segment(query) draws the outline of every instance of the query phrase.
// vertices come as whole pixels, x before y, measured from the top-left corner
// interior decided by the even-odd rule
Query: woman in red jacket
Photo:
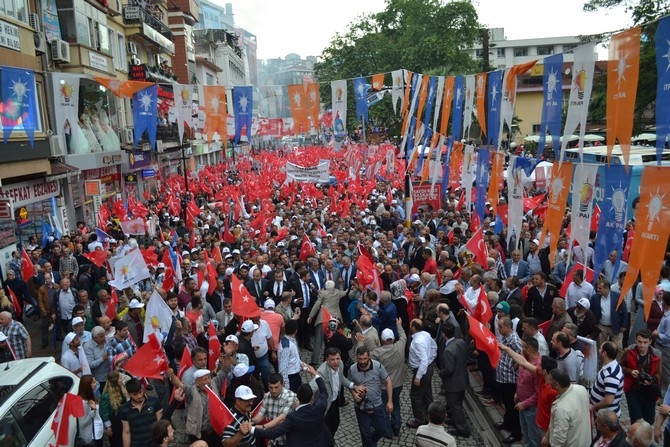
[[[651,347],[652,335],[648,329],[641,329],[636,334],[636,344],[628,347],[624,352],[621,363],[624,373],[624,389],[631,421],[636,421],[641,418],[653,425],[656,402],[660,395],[659,381],[660,377],[660,355]]]

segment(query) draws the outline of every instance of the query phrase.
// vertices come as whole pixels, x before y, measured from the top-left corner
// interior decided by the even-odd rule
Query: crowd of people
[[[0,303],[0,361],[30,357],[33,349],[23,319],[40,320],[42,348],[60,352],[60,364],[81,377],[79,393],[87,404],[87,419],[79,426],[83,445],[101,446],[103,437],[109,437],[112,446],[137,447],[167,445],[173,437],[172,413],[178,405],[186,406],[186,432],[192,445],[257,446],[268,438],[271,446],[334,445],[342,408],[348,405],[357,421],[363,447],[398,436],[403,426],[416,430],[416,446],[454,446],[472,433],[462,408],[471,371],[480,371],[484,383],[478,394],[485,403],[501,403],[506,411],[494,428],[505,431],[503,443],[523,442],[525,446],[650,446],[656,440],[670,446],[670,394],[666,392],[670,379],[670,267],[663,267],[649,317],[645,319],[639,281],[617,306],[627,267],[614,251],[602,274],[590,284],[575,263],[591,266],[594,249],[580,246],[568,253],[568,237],[561,235],[555,260],[545,242],[539,241],[543,220],[528,213],[519,236],[495,231],[491,217],[481,220],[488,258],[481,266],[466,244],[475,230],[471,216],[459,201],[458,192],[448,192],[440,210],[421,204],[407,226],[402,192],[380,182],[367,199],[366,209],[352,202],[347,218],[336,212],[328,194],[305,194],[289,203],[278,199],[247,203],[236,218],[198,195],[199,210],[188,228],[184,218],[165,212],[153,198],[145,204],[155,236],[132,237],[111,229],[105,241],[84,226],[40,246],[33,237],[23,248],[34,265],[34,277],[22,278],[21,252],[13,253]],[[146,307],[155,290],[173,312],[173,324],[161,341],[170,365],[163,381],[129,378],[122,367],[144,343]],[[109,285],[115,260],[135,250],[151,251],[159,262],[149,265],[151,276],[121,291]],[[501,359],[492,366],[492,352],[475,348],[468,316],[485,299],[493,314],[484,324],[497,341]],[[209,415],[210,390],[220,397],[232,413],[232,422],[219,433]],[[164,288],[171,250],[178,255],[182,281]],[[234,301],[242,297],[254,299],[258,312],[244,316],[233,313]],[[378,279],[371,283],[361,275],[362,256],[372,258]],[[221,352],[210,352],[207,329],[212,322],[222,346]],[[632,425],[627,433],[620,426],[622,398],[626,399]],[[409,393],[412,419],[401,421],[401,393]],[[599,368],[593,381],[585,377],[585,362],[596,355]],[[262,232],[252,225],[262,206],[267,217]],[[98,267],[87,254],[106,251],[107,262]],[[439,383],[440,397],[433,396],[433,382]],[[216,272],[216,287],[208,285],[211,273]],[[179,368],[187,356],[189,367]]]

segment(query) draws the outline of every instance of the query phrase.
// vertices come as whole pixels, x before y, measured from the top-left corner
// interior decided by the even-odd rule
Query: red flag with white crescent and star
[[[475,255],[475,261],[479,264],[486,270],[488,266],[487,263],[488,253],[485,242],[483,236],[483,231],[481,227],[474,233],[470,239],[464,246]]]
[[[485,325],[478,321],[473,317],[466,313],[469,324],[469,331],[475,342],[475,345],[477,349],[487,354],[492,368],[496,368],[500,359],[500,354],[496,338],[492,333]]]
[[[151,333],[146,344],[140,347],[124,366],[125,370],[135,377],[148,378],[163,380],[161,373],[169,369],[167,358],[155,333]]]
[[[21,273],[23,281],[26,282],[34,276],[34,266],[32,261],[23,247],[21,250]]]
[[[232,302],[232,310],[234,314],[244,317],[250,317],[260,315],[260,310],[256,304],[255,299],[250,294],[246,288],[236,275],[231,275],[230,280],[231,280]]]
[[[51,430],[53,431],[55,439],[55,447],[68,446],[73,445],[73,440],[70,439],[70,416],[77,418],[83,417],[85,413],[82,397],[71,393],[66,393],[60,399],[53,419],[51,425]]]
[[[216,369],[216,362],[219,358],[221,351],[221,343],[217,335],[216,328],[211,320],[208,327],[208,368],[212,370]]]

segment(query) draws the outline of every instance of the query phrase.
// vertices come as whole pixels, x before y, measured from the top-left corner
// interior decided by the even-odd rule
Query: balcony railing
[[[134,5],[125,5],[123,9],[124,24],[133,25],[141,25],[145,23],[152,28],[168,39],[174,42],[174,35],[166,24],[163,23],[157,16],[140,6]]]

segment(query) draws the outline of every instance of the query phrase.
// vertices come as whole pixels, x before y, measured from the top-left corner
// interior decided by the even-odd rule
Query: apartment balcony
[[[162,12],[157,8],[153,13],[143,7],[136,5],[125,5],[123,9],[124,25],[135,26],[139,28],[136,33],[169,54],[174,54],[174,34],[164,22],[156,14],[162,15]]]
[[[200,14],[199,6],[197,0],[173,0],[169,2],[171,10],[175,9],[180,11],[187,16],[190,16],[191,19],[188,24],[192,26],[197,22]]]

